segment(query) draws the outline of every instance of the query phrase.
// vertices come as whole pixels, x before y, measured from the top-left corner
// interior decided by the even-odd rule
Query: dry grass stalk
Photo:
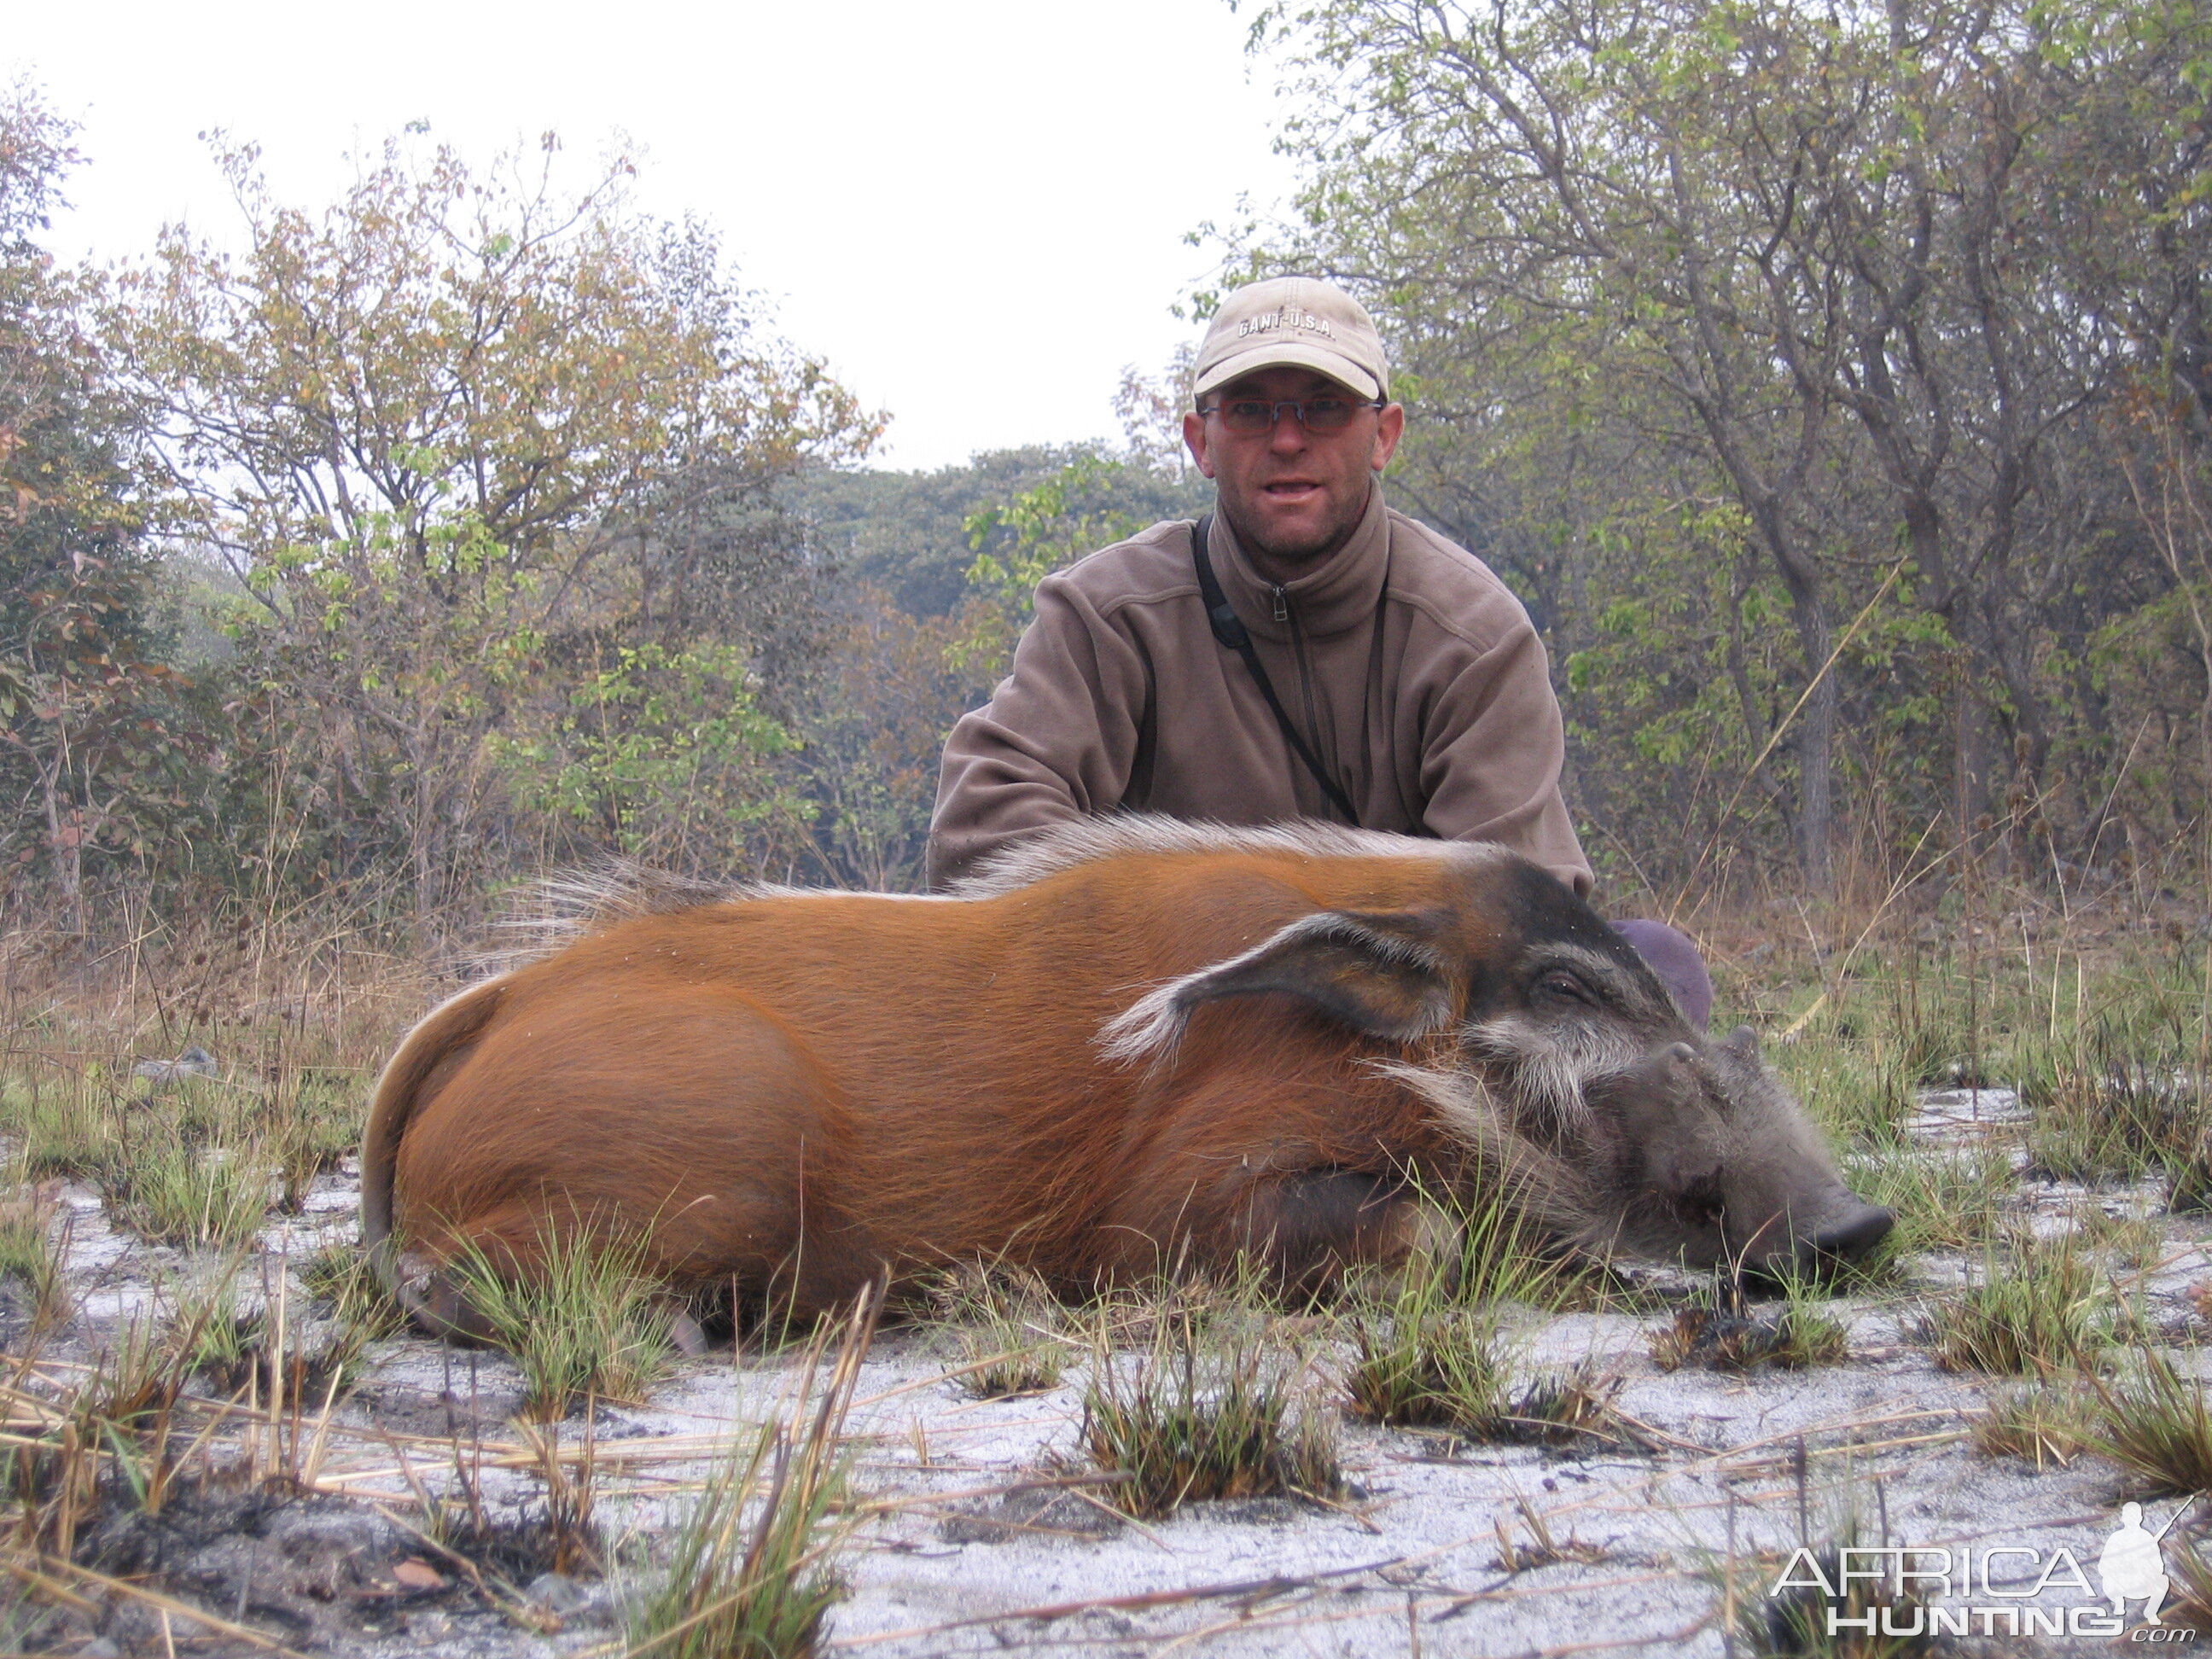
[[[655,1588],[632,1595],[627,1621],[628,1659],[652,1653],[671,1659],[793,1659],[816,1652],[823,1619],[843,1589],[828,1562],[848,1528],[830,1522],[845,1475],[840,1438],[882,1304],[880,1289],[865,1296],[837,1328],[825,1323],[804,1358],[787,1416],[767,1422],[749,1439],[740,1437],[666,1547],[667,1572]],[[838,1346],[829,1379],[816,1395],[814,1381],[833,1335]]]

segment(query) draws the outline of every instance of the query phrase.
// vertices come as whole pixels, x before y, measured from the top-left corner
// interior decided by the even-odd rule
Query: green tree
[[[2061,818],[2076,846],[2094,842],[2102,780],[2052,757],[2094,755],[2104,694],[2075,671],[2103,619],[2143,599],[2144,538],[2120,534],[2107,400],[2143,343],[2122,320],[2165,297],[2148,270],[2193,297],[2209,250],[2181,180],[2200,173],[2203,14],[2156,0],[2121,6],[1907,0],[1846,9],[1681,0],[1432,5],[1416,0],[1332,0],[1270,11],[1261,30],[1290,56],[1310,95],[1289,140],[1308,164],[1304,229],[1252,255],[1256,264],[1319,265],[1376,293],[1397,331],[1408,390],[1442,416],[1407,459],[1408,478],[1519,574],[1575,651],[1589,648],[1611,599],[1629,597],[1707,498],[1729,501],[1741,532],[1701,557],[1753,551],[1765,570],[1716,571],[1674,592],[1729,595],[1735,615],[1661,605],[1583,664],[1589,690],[1614,684],[1625,638],[1673,641],[1678,711],[1705,696],[1705,678],[1727,663],[1743,751],[1795,760],[1769,801],[1790,811],[1802,872],[1817,887],[1832,871],[1840,744],[1859,767],[1904,724],[1922,728],[1873,766],[1922,790],[1941,769],[1931,698],[1954,713],[1949,809],[1966,839],[1993,793],[1986,725],[2000,728],[2018,823]],[[1688,621],[1735,635],[1778,582],[1795,640],[1790,694],[1772,714],[1726,647],[1716,661]],[[1555,481],[1571,475],[1595,494],[1566,501]],[[1790,716],[1785,749],[1760,722]],[[1618,680],[1644,698],[1656,681]]]
[[[943,742],[960,714],[985,700],[1005,672],[1041,576],[1150,522],[1202,512],[1211,488],[1180,476],[1160,444],[1140,442],[1118,453],[1101,445],[1043,447],[976,455],[967,465],[921,473],[812,470],[793,481],[784,496],[802,516],[832,578],[825,641],[794,698],[793,730],[805,744],[789,768],[810,809],[808,868],[820,878],[875,888],[908,888],[921,884]]]
[[[3,833],[16,868],[48,871],[76,930],[84,931],[88,862],[106,854],[143,853],[178,801],[172,771],[180,741],[168,700],[177,678],[157,658],[148,619],[155,570],[144,541],[147,510],[135,476],[137,410],[118,391],[93,325],[100,287],[89,273],[58,268],[36,241],[76,159],[70,128],[21,83],[0,96],[0,784],[13,798]]]
[[[670,712],[639,675],[739,685],[722,656],[702,681],[698,648],[767,650],[797,550],[770,499],[774,484],[807,462],[862,454],[878,426],[819,366],[776,337],[725,273],[712,235],[642,218],[629,200],[629,163],[618,160],[578,197],[557,190],[551,137],[537,157],[507,156],[480,173],[448,149],[394,140],[337,204],[318,217],[275,200],[250,146],[222,145],[218,158],[244,210],[249,246],[235,259],[179,228],[165,231],[156,261],[129,277],[115,321],[161,420],[158,447],[188,512],[180,532],[228,565],[242,592],[230,615],[245,675],[286,690],[307,711],[292,764],[319,775],[319,798],[391,826],[372,856],[403,861],[425,920],[532,836],[531,802],[597,800],[594,811],[555,820],[599,823],[638,787],[637,758]],[[771,819],[762,758],[788,742],[736,691],[729,721],[696,732],[687,763],[733,821]],[[512,787],[520,757],[550,769],[545,788],[519,799]]]
[[[1078,452],[1054,473],[1031,487],[971,514],[964,525],[975,556],[967,574],[969,591],[985,602],[973,612],[970,629],[951,647],[953,666],[987,685],[1005,673],[1021,631],[1033,614],[1035,588],[1045,576],[1102,547],[1123,540],[1153,520],[1136,511],[1139,483],[1157,479],[1140,462],[1095,452]]]

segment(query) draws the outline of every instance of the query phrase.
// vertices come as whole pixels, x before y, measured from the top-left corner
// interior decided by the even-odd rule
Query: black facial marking
[[[1614,963],[1632,980],[1652,991],[1663,1005],[1668,998],[1655,973],[1635,948],[1570,888],[1534,864],[1516,859],[1510,866],[1502,907],[1509,926],[1528,948],[1550,942],[1570,943]],[[1584,998],[1601,1006],[1605,999],[1583,981]],[[1541,988],[1552,968],[1537,975],[1531,988]]]

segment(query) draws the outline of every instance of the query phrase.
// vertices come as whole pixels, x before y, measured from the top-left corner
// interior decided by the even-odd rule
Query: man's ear
[[[1205,417],[1192,410],[1182,416],[1182,429],[1184,440],[1201,475],[1210,479],[1215,477],[1215,471],[1209,461]]]
[[[1441,918],[1432,913],[1322,911],[1292,922],[1250,951],[1160,986],[1103,1027],[1097,1040],[1108,1058],[1127,1060],[1172,1052],[1194,1008],[1209,1001],[1273,993],[1292,995],[1364,1035],[1408,1042],[1439,1030],[1452,1016],[1460,990],[1433,941],[1442,930]]]
[[[1385,470],[1403,435],[1405,422],[1405,410],[1402,404],[1390,403],[1379,412],[1376,440],[1371,453],[1370,463],[1373,471],[1379,474]]]

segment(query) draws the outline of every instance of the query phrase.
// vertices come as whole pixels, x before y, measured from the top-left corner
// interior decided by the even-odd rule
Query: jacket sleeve
[[[999,848],[1035,830],[1112,810],[1120,804],[1129,785],[1150,684],[1143,653],[1062,575],[1046,578],[1036,591],[1035,617],[1017,646],[1011,672],[986,706],[963,716],[946,741],[930,834],[927,866],[930,886],[941,889]]]
[[[1492,646],[1473,653],[1460,671],[1443,685],[1426,726],[1421,762],[1427,828],[1443,838],[1502,843],[1529,858],[1586,898],[1593,890],[1593,874],[1576,835],[1559,787],[1564,762],[1563,718],[1549,678],[1546,652],[1532,625],[1523,617]]]

